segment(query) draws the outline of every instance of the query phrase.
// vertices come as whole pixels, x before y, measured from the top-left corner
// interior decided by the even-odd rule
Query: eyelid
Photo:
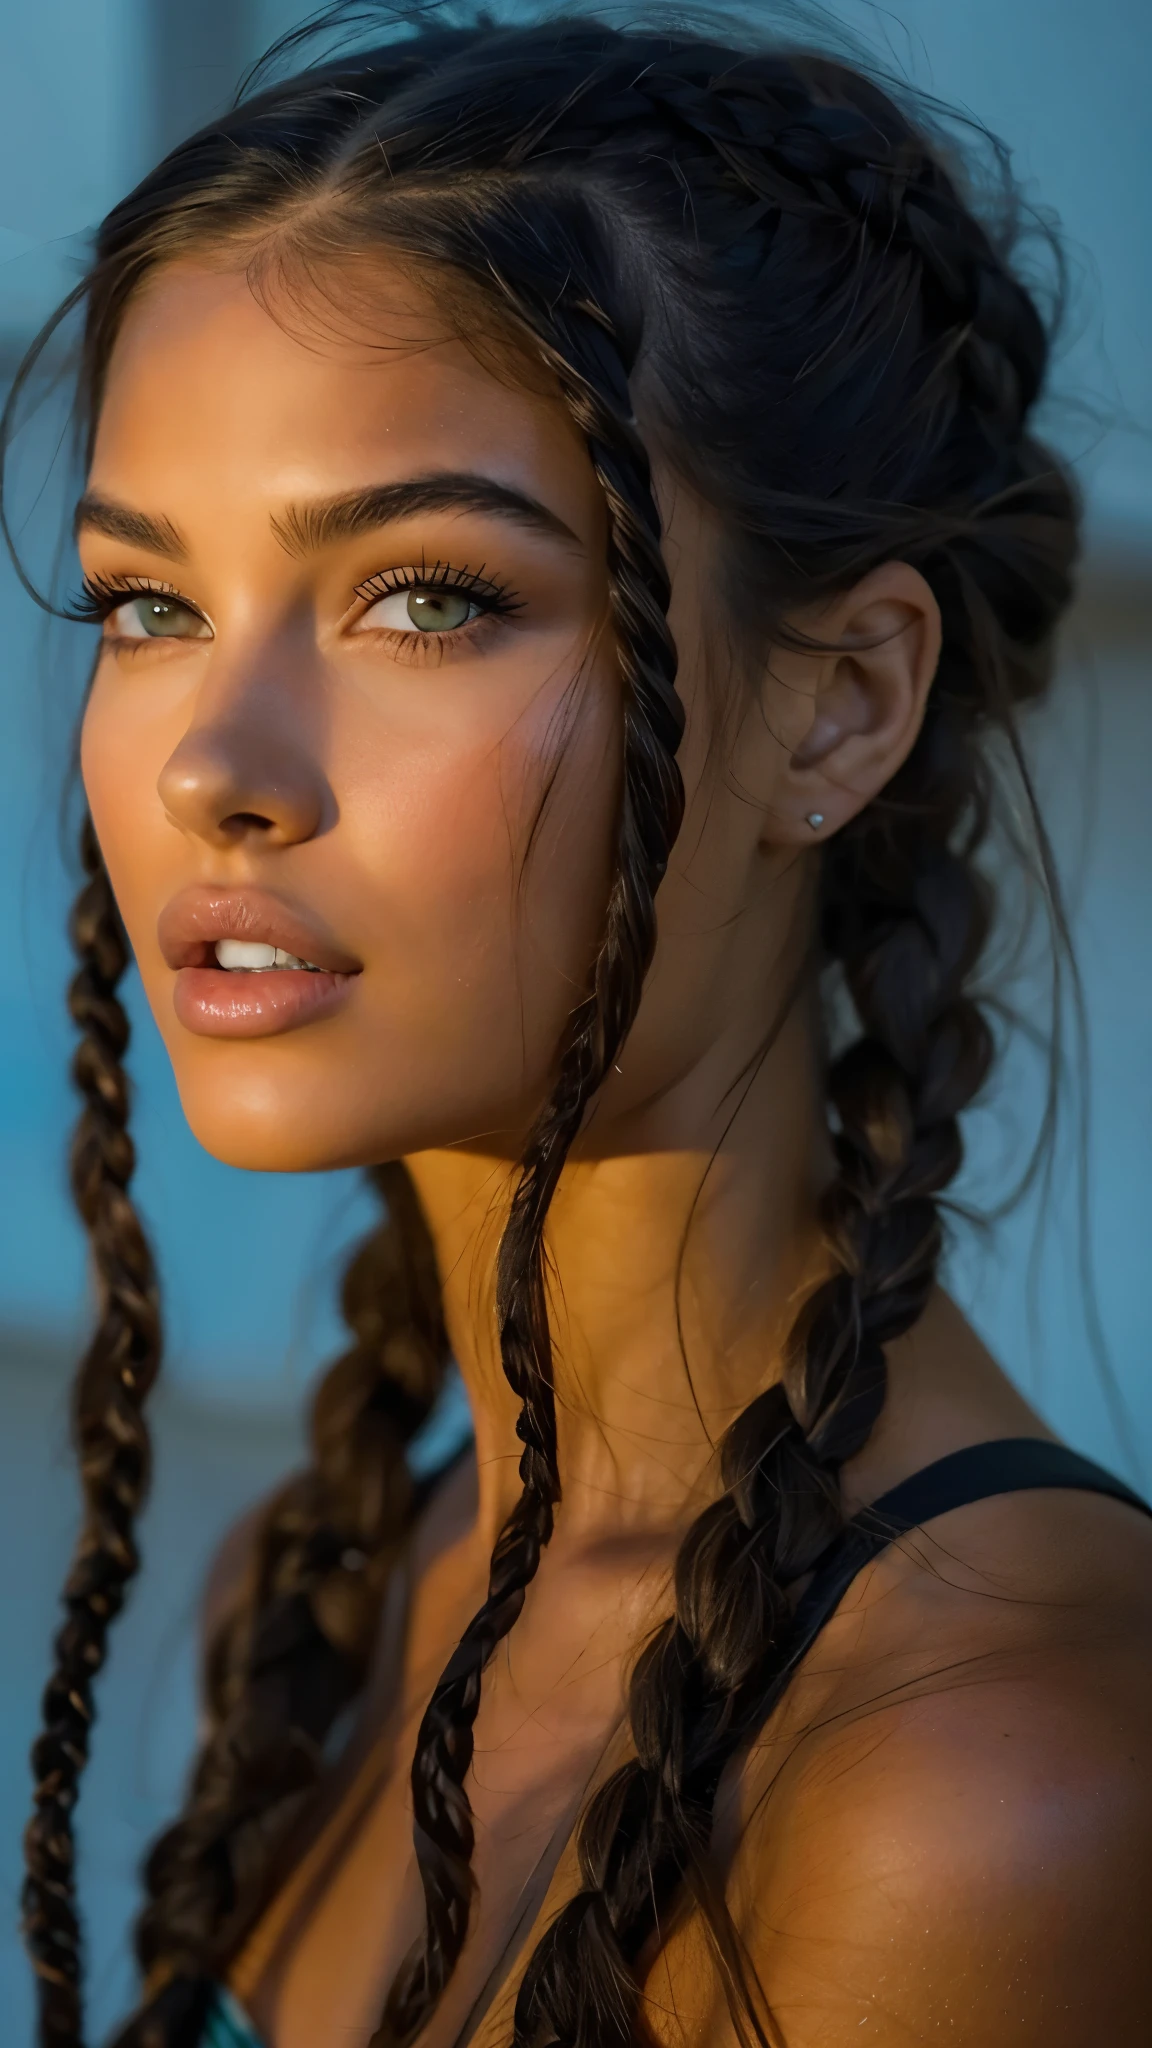
[[[111,577],[85,572],[82,576],[82,597],[68,606],[65,616],[75,622],[96,624],[104,622],[123,604],[138,596],[154,595],[172,599],[204,622],[215,633],[213,622],[200,606],[188,598],[175,586],[163,579],[131,575]]]
[[[487,611],[506,615],[523,608],[523,601],[505,586],[484,576],[483,570],[454,569],[449,563],[438,561],[430,567],[423,560],[419,566],[396,566],[378,572],[355,587],[354,596],[367,604],[403,590],[422,589],[439,589],[454,590],[471,597]]]

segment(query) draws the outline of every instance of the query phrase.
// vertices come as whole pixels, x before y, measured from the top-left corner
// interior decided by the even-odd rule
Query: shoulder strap
[[[1152,1510],[1140,1496],[1106,1470],[1060,1443],[1034,1438],[1008,1438],[973,1445],[937,1460],[891,1490],[854,1519],[857,1525],[885,1533],[888,1541],[936,1516],[975,1501],[1017,1491],[1066,1488],[1108,1495],[1149,1514]]]
[[[788,1657],[767,1710],[782,1696],[793,1673],[861,1570],[894,1540],[939,1515],[980,1500],[1018,1491],[1061,1488],[1107,1495],[1152,1516],[1150,1504],[1105,1469],[1059,1443],[1029,1438],[998,1439],[962,1449],[923,1468],[855,1516],[830,1546],[797,1608]]]

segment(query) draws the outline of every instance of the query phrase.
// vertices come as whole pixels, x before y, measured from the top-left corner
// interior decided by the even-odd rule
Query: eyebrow
[[[94,492],[85,492],[77,505],[73,522],[74,539],[83,531],[91,531],[135,545],[174,560],[186,560],[188,549],[178,529],[167,519],[142,513]]]
[[[364,488],[324,500],[289,506],[282,516],[272,518],[273,532],[290,555],[303,555],[398,520],[424,513],[462,511],[499,516],[537,533],[574,542],[579,538],[557,514],[529,495],[477,473],[443,471]]]
[[[431,512],[466,511],[502,517],[537,533],[574,542],[579,538],[564,521],[534,497],[477,473],[443,471],[385,484],[370,485],[331,498],[289,505],[281,516],[272,516],[272,530],[288,554],[299,557],[398,520]],[[141,512],[95,492],[86,492],[78,502],[73,523],[74,538],[84,531],[96,532],[178,561],[186,560],[190,552],[178,528],[170,520]]]

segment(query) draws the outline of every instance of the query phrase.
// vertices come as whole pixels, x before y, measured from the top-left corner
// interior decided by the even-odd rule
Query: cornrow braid
[[[148,1490],[152,1455],[143,1409],[160,1367],[162,1343],[155,1270],[147,1239],[128,1195],[136,1157],[127,1128],[130,1088],[122,1065],[130,1028],[116,991],[129,959],[128,946],[90,820],[84,819],[80,857],[87,877],[72,912],[71,937],[80,963],[69,990],[69,1008],[81,1034],[71,1071],[84,1103],[72,1145],[71,1183],[74,1200],[89,1236],[98,1302],[98,1319],[75,1384],[72,1419],[84,1499],[83,1524],[63,1596],[67,1616],[54,1643],[54,1667],[43,1697],[43,1730],[33,1746],[34,1810],[25,1835],[24,1932],[37,1977],[40,2037],[46,2048],[74,2048],[83,2038],[79,1996],[80,1938],[75,1893],[73,1813],[94,1715],[93,1685],[106,1657],[107,1637],[139,1565],[134,1526]]]
[[[684,716],[675,691],[676,652],[666,621],[670,590],[646,451],[632,418],[627,369],[607,318],[592,296],[541,298],[511,284],[511,248],[501,248],[490,223],[486,257],[506,311],[556,378],[587,445],[607,503],[609,600],[622,690],[623,778],[614,875],[589,995],[571,1016],[554,1089],[528,1140],[497,1258],[496,1301],[501,1358],[507,1379],[520,1400],[521,1497],[495,1543],[487,1600],[464,1633],[422,1719],[412,1770],[416,1852],[426,1901],[427,1929],[395,1980],[372,2048],[397,2048],[419,2033],[443,1993],[466,1937],[472,1893],[473,1825],[465,1783],[485,1667],[517,1618],[551,1532],[560,1494],[550,1334],[544,1270],[544,1230],[549,1205],[587,1110],[632,1026],[656,938],[655,895],[681,822],[684,790],[675,758]],[[574,223],[571,242],[560,242],[574,269],[579,256]]]
[[[337,1717],[362,1687],[378,1626],[381,1599],[419,1498],[405,1455],[442,1387],[448,1352],[435,1254],[411,1178],[401,1163],[389,1163],[369,1174],[387,1212],[359,1249],[343,1281],[342,1308],[354,1340],[323,1378],[312,1401],[310,1466],[279,1489],[261,1519],[244,1585],[209,1646],[207,1700],[212,1730],[197,1763],[186,1814],[154,1845],[145,1871],[150,1900],[138,1924],[137,1955],[154,1995],[118,2038],[117,2048],[149,2048],[152,2042],[196,2040],[211,1991],[213,1972],[222,1969],[267,1901],[276,1859],[322,1769],[324,1742]]]
[[[654,68],[631,87],[638,101],[667,119],[670,126],[702,144],[755,204],[738,222],[743,239],[759,224],[770,229],[781,205],[823,224],[838,214],[871,240],[888,261],[910,256],[915,262],[914,290],[926,299],[930,316],[957,329],[956,359],[974,415],[986,416],[999,443],[1006,427],[1018,433],[1040,387],[1047,350],[1043,324],[1030,296],[1007,269],[938,157],[911,125],[894,122],[892,102],[863,76],[847,78],[842,66],[817,57],[797,56],[783,75],[754,63],[737,64],[701,80]]]

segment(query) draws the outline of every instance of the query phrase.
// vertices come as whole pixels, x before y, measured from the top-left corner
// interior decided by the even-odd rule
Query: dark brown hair
[[[836,1170],[820,1204],[830,1272],[798,1314],[780,1382],[765,1388],[722,1440],[722,1491],[685,1537],[675,1568],[675,1611],[639,1654],[628,1698],[634,1755],[593,1798],[579,1829],[580,1887],[535,1947],[515,2007],[518,2048],[609,2048],[645,2037],[637,1961],[688,1885],[708,1912],[719,1959],[736,1952],[705,1872],[720,1773],[760,1726],[786,1679],[792,1592],[840,1528],[839,1467],[863,1446],[885,1397],[885,1346],[918,1319],[938,1269],[941,1196],[961,1162],[959,1118],[988,1073],[993,1040],[971,989],[991,910],[975,859],[990,820],[989,731],[1015,736],[1014,708],[1043,692],[1075,550],[1076,510],[1067,480],[1027,427],[1047,369],[1045,325],[1011,264],[1017,223],[1009,204],[983,224],[948,153],[877,83],[829,56],[676,32],[622,32],[583,16],[518,28],[433,26],[265,87],[172,154],[103,224],[89,280],[81,401],[90,426],[124,306],[156,265],[185,250],[232,244],[253,262],[320,266],[380,245],[458,280],[548,372],[584,434],[609,510],[608,564],[623,713],[623,798],[600,949],[527,1147],[498,1259],[498,1317],[504,1369],[521,1402],[522,1495],[494,1550],[489,1592],[437,1687],[420,1728],[412,1780],[427,1930],[391,1989],[375,2043],[397,2048],[420,2032],[455,1967],[469,1924],[473,1835],[466,1780],[484,1668],[519,1614],[561,1499],[542,1247],[547,1208],[582,1118],[635,1016],[655,937],[655,898],[683,812],[668,582],[636,397],[665,458],[721,517],[751,639],[764,646],[790,611],[848,586],[886,557],[915,563],[940,601],[945,646],[920,737],[892,784],[823,849],[818,938],[854,1023],[826,1078]],[[436,1397],[446,1359],[433,1252],[404,1168],[378,1170],[386,1217],[351,1272],[344,1301],[355,1339],[315,1399],[312,1466],[282,1489],[264,1515],[245,1593],[211,1649],[209,1731],[182,1815],[151,1852],[138,1945],[147,1994],[118,2048],[194,2048],[211,1989],[282,1874],[281,1844],[320,1774],[325,1734],[361,1684],[382,1586],[414,1510],[405,1452]],[[27,1837],[26,1931],[40,1983],[42,2042],[75,2048],[82,2036],[70,1821],[107,1629],[136,1563],[130,1530],[148,1475],[142,1405],[160,1354],[152,1269],[125,1192],[132,1164],[120,1060],[127,1032],[114,991],[127,950],[91,833],[73,1009],[86,1034],[77,1069],[88,1103],[76,1151],[76,1195],[93,1234],[106,1307],[76,1398],[88,1515],[36,1754],[36,1812]],[[730,1960],[724,1972],[742,2040],[767,2038]]]

